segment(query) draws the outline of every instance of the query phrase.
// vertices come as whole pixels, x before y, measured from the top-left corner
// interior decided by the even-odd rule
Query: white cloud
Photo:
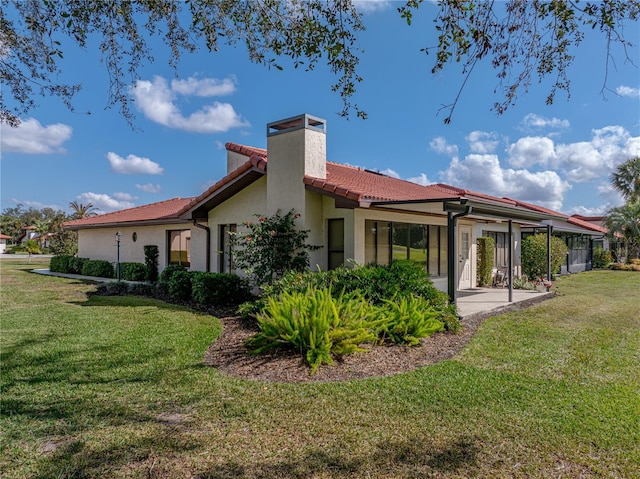
[[[199,80],[190,78],[182,83],[172,84],[171,89],[165,79],[156,75],[152,81],[138,80],[131,90],[137,105],[147,118],[155,122],[168,127],[192,132],[205,133],[227,132],[230,128],[249,126],[249,123],[236,113],[232,105],[228,103],[215,102],[202,108],[186,117],[180,111],[176,102],[176,93],[192,95],[209,96],[212,91],[225,91],[224,80],[205,79]],[[235,84],[231,85],[235,88]]]
[[[102,194],[90,192],[81,193],[77,198],[83,203],[91,203],[98,209],[100,213],[110,212],[133,207],[136,205],[132,202],[127,200],[120,200],[114,197],[119,193],[115,193],[113,197],[106,194]]]
[[[618,190],[613,188],[609,181],[602,181],[597,187],[597,189],[599,196],[605,199],[607,203],[607,208],[613,206],[622,206],[625,202],[625,200]]]
[[[640,88],[636,88],[622,85],[616,88],[616,93],[621,96],[623,96],[635,98],[640,98]]]
[[[419,184],[424,186],[434,183],[430,181],[425,173],[422,173],[415,177],[411,177],[404,179],[407,181]],[[380,173],[388,176],[394,178],[401,179],[401,177],[395,170],[388,168],[380,171]]]
[[[429,143],[429,147],[434,151],[438,153],[444,154],[451,157],[454,157],[458,155],[458,149],[457,145],[452,145],[448,144],[445,138],[441,137],[436,137]]]
[[[353,4],[360,13],[370,13],[385,10],[391,7],[392,4],[392,0],[353,0]]]
[[[576,214],[586,216],[601,216],[605,214],[609,207],[607,206],[602,206],[594,208],[587,207],[580,205],[573,207],[569,208],[567,212],[570,215]]]
[[[204,97],[219,96],[230,95],[236,91],[236,79],[233,77],[220,80],[212,78],[197,79],[197,78],[190,77],[183,80],[175,79],[171,81],[171,90],[182,95],[190,95]]]
[[[547,128],[554,129],[564,129],[569,128],[570,124],[568,120],[564,119],[552,118],[548,118],[534,114],[535,113],[530,113],[525,116],[522,121],[522,128],[526,130]]]
[[[21,122],[19,126],[13,128],[5,125],[2,129],[2,135],[0,135],[0,149],[4,152],[12,152],[28,154],[41,154],[64,153],[63,143],[71,138],[72,134],[72,129],[70,126],[60,123],[53,124],[46,126],[41,125],[39,121],[33,118],[29,118]]]
[[[469,143],[470,151],[473,153],[484,154],[493,153],[498,145],[498,140],[496,134],[494,133],[479,131],[473,131],[465,138]]]
[[[463,160],[453,159],[448,169],[440,174],[444,181],[453,185],[462,187],[500,197],[506,196],[538,204],[558,211],[562,206],[564,195],[571,187],[569,183],[563,181],[557,173],[553,171],[531,172],[525,169],[502,169],[497,155],[486,155],[470,154]]]
[[[380,173],[382,174],[390,177],[399,179],[401,177],[400,176],[395,170],[388,168],[389,169],[381,170]]]
[[[506,149],[509,156],[509,164],[514,167],[519,168],[536,164],[547,165],[555,160],[554,142],[549,137],[524,137],[517,140]]]
[[[139,157],[131,154],[124,158],[113,152],[108,152],[106,156],[111,166],[112,172],[122,174],[143,174],[158,175],[163,173],[163,167],[147,158]]]
[[[419,185],[426,186],[435,183],[429,179],[425,173],[422,173],[416,177],[413,177],[407,178],[407,182],[408,181],[419,184]]]
[[[608,176],[617,165],[633,157],[640,155],[640,137],[632,137],[627,130],[620,126],[608,126],[601,129],[592,130],[593,135],[590,141],[567,144],[557,145],[555,149],[557,158],[558,166],[564,170],[569,180],[579,182],[591,180],[603,176]]]
[[[136,184],[135,187],[147,193],[158,193],[162,190],[161,185],[157,184],[148,183],[146,184]]]
[[[112,196],[115,199],[119,201],[123,201],[130,202],[138,199],[139,198],[128,193],[122,192],[114,192]]]

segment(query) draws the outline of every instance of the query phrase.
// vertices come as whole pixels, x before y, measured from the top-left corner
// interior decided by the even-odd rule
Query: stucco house
[[[12,237],[4,234],[0,233],[0,254],[4,254],[6,252],[7,242],[12,240]]]
[[[368,170],[328,161],[326,157],[326,121],[306,114],[267,124],[267,149],[227,143],[227,175],[196,198],[180,198],[69,222],[64,227],[78,231],[79,256],[114,261],[116,253],[116,233],[120,234],[120,261],[144,262],[143,245],[156,244],[160,250],[160,270],[172,263],[182,263],[195,270],[218,272],[234,272],[228,233],[256,215],[269,215],[294,209],[300,216],[297,221],[300,228],[310,231],[309,243],[323,247],[310,253],[310,265],[328,269],[338,267],[350,259],[362,264],[372,262],[387,264],[395,259],[411,259],[424,265],[436,286],[455,298],[457,290],[476,287],[476,238],[489,233],[500,240],[496,249],[496,263],[511,264],[516,275],[520,274],[520,239],[524,231],[539,229],[550,231],[571,226],[585,236],[603,236],[602,228],[572,225],[566,215],[507,198],[500,198],[443,184],[423,186]]]

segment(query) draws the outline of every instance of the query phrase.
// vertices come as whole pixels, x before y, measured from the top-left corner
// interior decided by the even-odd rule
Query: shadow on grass
[[[476,458],[479,447],[476,438],[467,436],[455,438],[448,444],[436,446],[429,441],[421,438],[412,438],[393,443],[383,442],[376,445],[373,454],[351,454],[349,450],[341,449],[326,450],[314,448],[291,459],[270,461],[262,461],[246,464],[231,461],[217,465],[199,474],[196,466],[183,458],[190,452],[200,457],[205,451],[197,451],[201,446],[197,439],[174,428],[157,428],[154,433],[143,438],[132,438],[119,446],[100,450],[90,450],[85,443],[74,437],[62,438],[47,444],[48,450],[40,460],[38,471],[33,477],[37,478],[64,477],[99,477],[105,473],[125,470],[137,477],[155,478],[184,477],[183,472],[190,471],[189,477],[200,479],[256,479],[325,477],[336,479],[350,477],[393,477],[414,478],[456,473],[472,475],[477,467]]]
[[[211,470],[196,475],[196,479],[232,479],[247,478],[258,479],[323,477],[333,478],[378,476],[383,477],[423,477],[465,470],[472,471],[476,465],[478,447],[474,437],[461,437],[444,446],[436,446],[429,441],[421,438],[413,438],[397,442],[383,442],[376,445],[377,450],[372,455],[351,455],[343,449],[330,451],[314,449],[295,459],[271,463],[266,462],[252,465],[243,465],[233,462],[217,466]]]

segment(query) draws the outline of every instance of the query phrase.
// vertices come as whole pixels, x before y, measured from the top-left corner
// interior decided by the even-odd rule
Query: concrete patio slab
[[[475,288],[457,292],[457,303],[458,313],[462,321],[478,315],[499,314],[514,309],[524,308],[536,303],[553,297],[554,292],[542,292],[526,290],[513,290],[513,302],[509,302],[509,291],[505,288]]]

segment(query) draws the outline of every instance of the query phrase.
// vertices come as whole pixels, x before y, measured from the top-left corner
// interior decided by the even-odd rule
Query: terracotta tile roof
[[[567,221],[571,224],[573,224],[589,230],[596,231],[605,234],[608,232],[608,229],[577,217],[577,215],[572,215],[567,218]]]
[[[322,190],[332,194],[356,201],[402,201],[446,199],[459,196],[453,192],[445,189],[427,187],[414,183],[367,170],[327,161],[327,179],[316,178],[307,176],[304,179],[305,184]]]
[[[248,157],[255,156],[259,156],[265,158],[267,157],[267,150],[265,149],[248,146],[238,144],[231,142],[227,142],[224,147],[229,151],[241,154]]]
[[[174,198],[172,199],[109,213],[93,216],[71,221],[64,223],[64,228],[73,229],[95,226],[148,221],[175,220],[179,218],[179,213],[194,200],[192,198]]]

